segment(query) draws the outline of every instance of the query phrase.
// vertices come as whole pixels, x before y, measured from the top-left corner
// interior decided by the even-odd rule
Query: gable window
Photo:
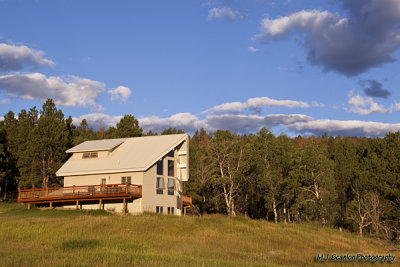
[[[174,176],[174,160],[168,160],[168,176]]]
[[[168,182],[168,195],[174,195],[175,185],[175,179],[170,179],[169,177]]]
[[[121,184],[125,184],[126,183],[131,184],[131,176],[126,176],[128,177],[121,177]]]
[[[156,186],[156,193],[159,194],[163,194],[163,191],[165,187],[164,182],[164,178],[160,177],[157,177]]]
[[[98,157],[98,153],[96,152],[86,152],[84,153],[83,153],[82,157],[83,159],[90,158],[96,158]]]
[[[163,175],[163,160],[159,160],[157,163],[157,175]]]

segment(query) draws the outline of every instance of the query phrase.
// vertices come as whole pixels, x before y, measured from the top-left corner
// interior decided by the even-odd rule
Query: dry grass
[[[221,266],[297,266],[322,265],[314,261],[316,253],[357,254],[386,254],[391,245],[377,240],[361,238],[349,233],[341,233],[337,230],[310,224],[294,225],[275,224],[264,221],[256,221],[240,217],[231,219],[223,216],[188,217],[165,216],[150,214],[135,216],[110,215],[101,211],[31,210],[25,210],[22,205],[0,203],[0,266],[135,266]]]

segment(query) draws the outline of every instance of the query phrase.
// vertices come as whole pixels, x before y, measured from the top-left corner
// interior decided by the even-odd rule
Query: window
[[[158,177],[157,176],[156,187],[156,193],[159,194],[163,194],[163,191],[165,187],[164,184],[164,178]]]
[[[125,184],[126,183],[131,184],[131,176],[126,176],[128,177],[121,177],[121,184]]]
[[[105,185],[106,183],[106,178],[101,178],[101,185]]]
[[[174,195],[175,185],[175,179],[170,179],[169,177],[168,182],[168,195]]]
[[[163,211],[163,207],[161,206],[156,206],[156,213],[161,213],[162,215]]]
[[[157,163],[157,175],[163,175],[163,160],[159,160]]]
[[[82,157],[83,159],[90,158],[96,158],[98,157],[98,153],[96,152],[85,152]]]
[[[170,214],[174,214],[174,207],[168,207],[167,211],[169,215]]]
[[[174,160],[168,160],[168,176],[174,176]]]

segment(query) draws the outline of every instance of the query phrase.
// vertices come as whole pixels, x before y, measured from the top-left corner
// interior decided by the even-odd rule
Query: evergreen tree
[[[69,133],[62,111],[57,109],[52,99],[47,99],[40,112],[40,116],[37,127],[34,128],[32,135],[34,142],[32,142],[33,147],[32,148],[34,155],[34,166],[40,170],[42,185],[43,189],[51,185],[61,185],[62,181],[57,180],[55,173],[61,166],[66,159],[65,151],[68,145]]]
[[[133,115],[125,115],[116,126],[116,135],[120,138],[131,137],[135,137],[142,136],[143,134],[143,129],[139,127],[139,123],[137,119],[135,119]]]

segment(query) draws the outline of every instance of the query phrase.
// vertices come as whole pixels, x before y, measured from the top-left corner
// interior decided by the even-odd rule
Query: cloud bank
[[[16,74],[0,76],[0,90],[2,89],[6,91],[9,96],[20,97],[24,99],[37,100],[43,101],[48,98],[52,98],[57,105],[66,106],[78,106],[85,107],[89,106],[99,111],[103,110],[102,106],[97,101],[98,96],[105,90],[105,85],[100,82],[75,76],[55,77],[53,76],[47,77],[43,74],[39,73],[21,74]]]
[[[263,107],[279,107],[296,108],[294,107],[303,108],[307,108],[311,106],[307,103],[302,101],[284,100],[279,100],[273,99],[266,97],[258,97],[254,98],[250,98],[245,102],[230,102],[215,106],[201,113],[210,113],[233,112],[237,112],[245,110],[248,110],[256,112],[260,112]]]
[[[33,68],[37,68],[43,66],[55,66],[54,62],[48,59],[44,58],[44,51],[38,51],[23,45],[18,46],[16,45],[9,45],[4,43],[0,43],[0,71],[17,71],[22,70],[26,67],[29,66]]]
[[[308,60],[312,65],[321,66],[324,71],[334,71],[349,76],[354,76],[362,73],[373,67],[395,61],[392,55],[400,46],[400,1],[396,0],[338,0],[346,18],[326,11],[314,10],[305,10],[274,19],[266,18],[261,21],[261,33],[254,37],[263,43],[285,37],[294,32],[300,32],[304,38],[304,47],[307,53]]]

